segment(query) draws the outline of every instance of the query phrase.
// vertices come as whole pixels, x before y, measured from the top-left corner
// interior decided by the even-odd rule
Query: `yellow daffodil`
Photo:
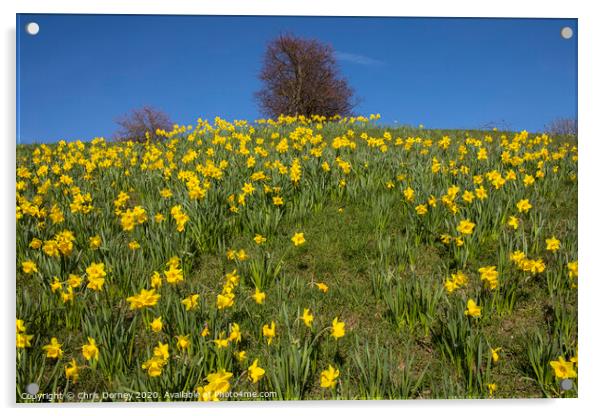
[[[27,261],[22,262],[22,269],[24,273],[28,274],[37,273],[38,271],[36,264],[32,261],[27,260]]]
[[[157,332],[156,333],[161,331],[163,327],[162,317],[160,316],[156,318],[150,323],[150,327],[153,332]]]
[[[305,243],[304,233],[295,233],[291,240],[293,242],[294,246],[299,246]]]
[[[311,313],[310,313],[308,308],[304,308],[303,313],[303,314],[301,317],[304,323],[308,328],[312,328],[314,317]]]
[[[318,289],[324,293],[328,292],[329,288],[326,284],[322,282],[315,283],[318,288]]]
[[[257,304],[263,304],[265,300],[266,296],[266,293],[259,290],[259,288],[256,288],[255,291],[256,292],[252,295],[251,295]]]
[[[262,333],[263,335],[267,340],[268,345],[271,345],[273,339],[276,335],[276,325],[274,321],[273,320],[269,326],[267,324],[263,325],[262,329]]]
[[[248,367],[248,377],[250,381],[255,384],[256,383],[265,375],[265,370],[258,365],[258,359],[255,359],[250,367]]]
[[[560,248],[561,244],[560,241],[553,236],[550,238],[546,239],[546,250],[551,251],[556,251]]]
[[[51,358],[57,359],[62,357],[63,353],[62,349],[61,348],[62,344],[58,343],[58,342],[57,338],[53,337],[52,336],[50,343],[42,347],[43,350],[46,351],[46,357]]]
[[[461,220],[458,226],[457,227],[457,231],[463,234],[469,235],[472,234],[475,227],[475,224],[468,220]]]
[[[550,361],[550,366],[554,369],[555,377],[559,379],[576,378],[577,374],[574,369],[573,362],[567,361],[562,357],[559,357],[557,361]]]
[[[333,321],[332,320],[331,332],[331,336],[335,338],[336,339],[343,337],[345,334],[345,323],[341,321],[338,321],[338,317],[335,317]]]
[[[339,370],[334,368],[332,365],[329,365],[328,369],[321,372],[320,377],[320,386],[323,388],[333,388],[336,386],[337,380],[339,376]]]
[[[467,307],[464,313],[466,315],[473,317],[480,317],[481,315],[481,307],[479,307],[473,299],[469,299],[467,302]]]
[[[83,345],[82,348],[82,354],[86,360],[90,361],[97,360],[98,360],[99,354],[99,350],[96,343],[95,339],[91,337],[87,337],[88,343]]]

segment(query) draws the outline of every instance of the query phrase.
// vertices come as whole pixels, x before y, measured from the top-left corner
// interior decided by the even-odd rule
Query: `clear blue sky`
[[[278,34],[287,32],[324,41],[334,46],[343,73],[362,100],[355,112],[362,114],[381,112],[383,123],[419,124],[434,128],[470,128],[504,120],[512,129],[537,131],[555,117],[577,117],[577,19],[479,19],[283,17],[60,15],[59,15],[17,15],[18,139],[21,143],[110,137],[116,129],[114,118],[145,103],[161,108],[179,124],[194,124],[197,118],[255,119],[261,117],[252,94],[260,88],[257,77],[266,43]],[[31,37],[23,30],[30,20],[40,24],[39,34]],[[563,26],[570,26],[576,34],[569,40],[561,38],[560,31]]]

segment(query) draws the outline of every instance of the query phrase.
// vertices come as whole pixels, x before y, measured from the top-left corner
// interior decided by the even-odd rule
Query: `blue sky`
[[[257,77],[266,43],[278,34],[287,33],[318,39],[334,47],[342,72],[362,101],[355,111],[360,114],[381,113],[383,124],[422,124],[428,128],[477,128],[492,122],[519,130],[537,131],[555,117],[577,117],[577,19],[481,19],[191,16],[45,15],[17,14],[17,140],[22,143],[67,140],[87,140],[97,136],[111,137],[116,129],[115,118],[136,107],[149,104],[166,111],[177,124],[194,124],[197,118],[255,119],[262,117],[252,95],[261,87]],[[35,36],[28,35],[23,28],[32,20],[39,24],[40,32]],[[568,41],[559,35],[564,26],[570,26],[576,35]]]

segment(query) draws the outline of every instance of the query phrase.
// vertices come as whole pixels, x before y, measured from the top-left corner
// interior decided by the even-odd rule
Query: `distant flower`
[[[65,366],[65,375],[67,379],[71,379],[74,383],[76,383],[79,376],[79,367],[78,367],[75,359],[72,359],[70,363],[70,364]]]
[[[263,336],[267,338],[267,341],[268,345],[271,345],[273,339],[276,335],[276,326],[274,321],[272,321],[269,327],[267,324],[263,325],[262,330]]]
[[[169,269],[164,272],[166,280],[166,282],[171,284],[175,284],[184,280],[183,271],[182,269],[178,268],[178,266],[173,266],[173,265],[169,267]]]
[[[308,308],[304,308],[302,317],[301,318],[306,326],[310,328],[311,328],[313,324],[314,316],[310,313]]]
[[[232,293],[226,293],[222,294],[218,294],[217,297],[216,305],[219,310],[220,310],[231,307],[234,303],[234,294]]]
[[[247,359],[247,355],[246,351],[239,351],[235,353],[235,358],[236,356],[237,361],[242,363],[243,362]]]
[[[73,288],[77,288],[81,286],[82,280],[83,279],[79,276],[74,274],[70,274],[68,279],[67,282],[68,285]]]
[[[520,213],[521,212],[528,212],[532,207],[532,205],[530,204],[528,199],[521,199],[516,205]]]
[[[331,332],[331,336],[335,338],[336,339],[343,337],[345,334],[345,323],[341,321],[338,321],[338,317],[335,317],[333,321],[332,320]]]
[[[208,327],[206,323],[202,331],[201,332],[201,336],[204,337],[208,336],[210,332]]]
[[[27,260],[27,261],[22,262],[22,269],[24,273],[29,274],[35,273],[39,271],[38,270],[36,264],[32,261]]]
[[[561,244],[560,241],[553,236],[550,238],[546,239],[546,250],[551,251],[557,251],[560,247]]]
[[[140,248],[141,247],[139,243],[138,242],[134,240],[129,243],[128,246],[130,250],[136,250]]]
[[[326,293],[329,289],[329,288],[325,283],[319,282],[315,284],[318,288],[320,290],[324,293]]]
[[[472,234],[475,226],[475,224],[468,220],[461,220],[459,224],[456,229],[460,233],[469,235]]]
[[[498,353],[501,349],[501,347],[497,347],[499,348],[492,348],[490,349],[492,360],[495,363],[497,363],[499,359],[499,355]]]
[[[82,354],[86,360],[90,361],[94,360],[98,360],[99,354],[99,350],[96,343],[95,338],[87,337],[88,343],[83,345],[82,348]]]
[[[254,359],[253,363],[248,369],[248,377],[253,383],[257,383],[265,374],[265,370],[258,365],[258,359]]]
[[[185,298],[185,299],[181,300],[181,302],[185,307],[187,311],[194,309],[198,306],[198,300],[200,295],[196,294],[192,294]]]
[[[159,332],[163,329],[162,317],[160,316],[156,318],[150,323],[150,327],[153,332]]]
[[[126,300],[130,303],[130,309],[140,309],[146,307],[150,307],[156,305],[161,295],[155,293],[155,289],[145,290],[147,289],[142,289],[140,293],[136,295],[128,297]]]
[[[189,335],[177,335],[176,338],[177,343],[177,347],[182,350],[187,350],[190,346],[190,342]]]
[[[513,216],[510,216],[507,222],[507,225],[515,230],[517,229],[519,225],[519,221],[517,217]]]
[[[420,204],[415,207],[416,213],[419,215],[425,215],[428,211],[427,205],[425,204]]]
[[[97,235],[96,235],[89,238],[89,247],[94,250],[95,249],[99,248],[102,242],[101,237]]]
[[[576,261],[571,262],[567,263],[567,267],[569,271],[569,276],[570,278],[574,278],[578,277],[578,262]]]
[[[228,346],[230,341],[228,337],[225,337],[225,333],[223,332],[221,332],[219,338],[214,339],[214,343],[218,349],[225,348]]]
[[[91,263],[91,265],[86,268],[86,272],[88,280],[88,287],[93,290],[100,291],[105,281],[106,272],[105,271],[105,267],[104,263]]]
[[[57,359],[62,357],[63,353],[62,349],[61,348],[62,344],[58,343],[58,341],[56,337],[52,337],[51,340],[50,344],[48,344],[42,347],[43,350],[46,351],[46,357],[50,358],[54,358]]]
[[[229,341],[239,343],[241,340],[241,333],[239,325],[237,323],[233,323],[230,330]]]
[[[251,295],[257,304],[263,304],[265,300],[266,296],[266,293],[258,289],[260,288],[256,288],[255,291],[256,292],[252,295]]]
[[[332,388],[336,386],[337,380],[339,376],[339,370],[329,365],[328,369],[321,372],[320,379],[320,386],[323,388]]]
[[[482,267],[478,269],[478,270],[481,275],[481,280],[486,282],[490,290],[496,289],[498,286],[498,273],[496,270],[496,266],[488,266],[486,267]]]
[[[305,242],[304,234],[302,233],[295,233],[291,240],[295,246],[298,246],[304,244]]]
[[[557,361],[550,361],[550,365],[554,370],[556,378],[560,379],[575,378],[577,377],[577,373],[574,369],[573,362],[567,362],[563,357],[559,357]]]
[[[31,248],[36,250],[40,248],[42,246],[42,242],[41,240],[37,238],[33,238],[30,243],[29,246]]]
[[[469,299],[467,302],[467,308],[464,313],[466,315],[474,317],[480,317],[481,315],[481,307],[479,307],[473,299]]]

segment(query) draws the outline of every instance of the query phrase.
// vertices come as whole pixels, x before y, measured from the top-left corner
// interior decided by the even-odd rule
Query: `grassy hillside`
[[[17,165],[17,401],[32,401],[23,394],[28,383],[38,382],[41,393],[65,393],[57,400],[241,400],[225,392],[274,392],[269,399],[531,397],[574,397],[577,393],[577,143],[524,132],[433,130],[384,127],[362,118],[330,121],[286,119],[254,123],[199,120],[198,126],[176,127],[158,143],[111,143],[104,140],[17,147]],[[574,387],[564,392],[558,385],[563,378],[572,378]],[[172,395],[179,392],[199,393],[197,397]],[[102,392],[131,394],[105,397]],[[96,391],[101,397],[77,395]]]

